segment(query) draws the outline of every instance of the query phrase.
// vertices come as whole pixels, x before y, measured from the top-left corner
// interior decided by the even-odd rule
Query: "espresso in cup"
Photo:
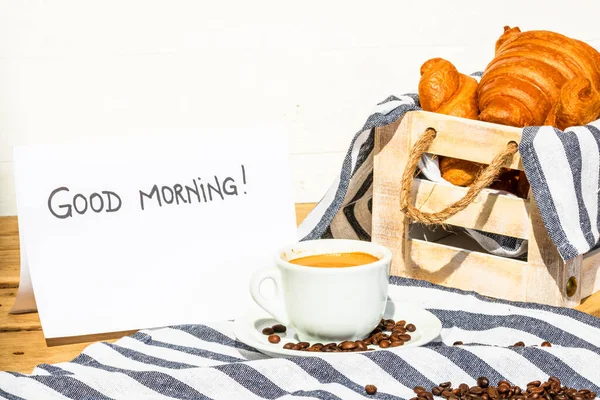
[[[338,239],[322,239],[301,242],[285,247],[275,254],[275,267],[255,272],[250,283],[250,292],[255,301],[279,322],[287,326],[293,326],[300,340],[308,342],[332,342],[364,339],[378,324],[383,316],[387,302],[389,272],[392,256],[391,251],[383,246],[365,241]],[[268,279],[275,281],[277,296],[273,299],[265,298],[260,290],[261,283]]]
[[[349,252],[347,253],[334,253],[313,255],[290,260],[288,261],[293,264],[311,267],[326,268],[337,268],[352,267],[369,264],[379,260],[380,259],[368,253],[356,252]]]

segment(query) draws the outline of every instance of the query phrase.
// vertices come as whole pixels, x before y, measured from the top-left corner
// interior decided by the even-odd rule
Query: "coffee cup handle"
[[[250,293],[255,302],[276,319],[280,324],[289,325],[289,319],[285,310],[282,292],[282,287],[281,272],[276,268],[271,268],[256,271],[250,280]],[[260,289],[262,283],[267,279],[271,279],[275,283],[276,291],[276,295],[274,299],[267,299],[262,293]]]

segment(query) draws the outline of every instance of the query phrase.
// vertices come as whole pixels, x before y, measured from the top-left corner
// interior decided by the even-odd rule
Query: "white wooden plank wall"
[[[288,2],[284,1],[116,0],[0,0],[0,215],[16,215],[12,169],[12,146],[17,144],[73,141],[101,135],[142,137],[152,133],[185,134],[191,130],[226,125],[260,124],[266,121],[281,125],[290,135],[290,151],[296,202],[318,201],[336,175],[352,135],[360,128],[373,106],[389,95],[416,91],[421,63],[432,57],[446,57],[467,73],[483,69],[493,54],[494,43],[505,25],[558,31],[600,47],[600,4],[597,0],[543,1],[508,0],[497,2],[462,0],[344,1],[340,0]]]

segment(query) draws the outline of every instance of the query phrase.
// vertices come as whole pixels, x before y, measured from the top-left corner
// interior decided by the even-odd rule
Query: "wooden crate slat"
[[[529,238],[530,226],[528,219],[528,212],[529,200],[498,194],[491,190],[485,190],[476,201],[465,209],[447,220],[447,224],[463,227],[472,228],[488,232],[524,239]],[[413,203],[420,210],[424,212],[436,212],[463,197],[467,193],[468,188],[437,184],[427,180],[415,179],[413,186]]]
[[[522,301],[527,297],[522,284],[527,262],[499,257],[478,252],[459,249],[441,244],[413,239],[409,241],[410,257],[407,267],[411,277],[465,290],[474,291],[488,296],[518,301]]]
[[[428,112],[421,111],[413,113],[411,133],[416,137],[430,127],[434,128],[437,132],[437,136],[429,148],[428,153],[468,160],[487,164],[497,155],[506,149],[507,144],[511,141],[520,142],[521,134],[521,129],[478,121],[465,119]],[[523,170],[520,154],[516,153],[511,164],[505,166],[512,169]]]

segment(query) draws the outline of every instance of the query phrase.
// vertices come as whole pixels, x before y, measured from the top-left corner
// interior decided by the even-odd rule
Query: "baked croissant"
[[[451,62],[441,58],[436,58],[426,61],[420,69],[421,76],[418,89],[420,103],[423,110],[470,119],[477,119],[479,113],[477,101],[477,81],[473,78],[459,72]],[[457,186],[468,186],[473,182],[482,165],[468,161],[446,157],[439,157],[440,170],[444,179]]]
[[[425,111],[429,111],[471,119],[476,119],[479,113],[477,101],[477,80],[464,74],[459,73],[453,64],[446,60],[441,58],[434,58],[425,62],[420,69],[421,78],[420,78],[418,90],[421,106]]]
[[[513,28],[505,27],[505,33],[497,40],[495,57],[485,70],[479,84],[478,90],[479,120],[518,127],[537,125],[552,125],[562,130],[570,126],[586,124],[597,118],[600,114],[600,53],[585,43],[550,31],[533,31],[521,32],[518,27]]]

